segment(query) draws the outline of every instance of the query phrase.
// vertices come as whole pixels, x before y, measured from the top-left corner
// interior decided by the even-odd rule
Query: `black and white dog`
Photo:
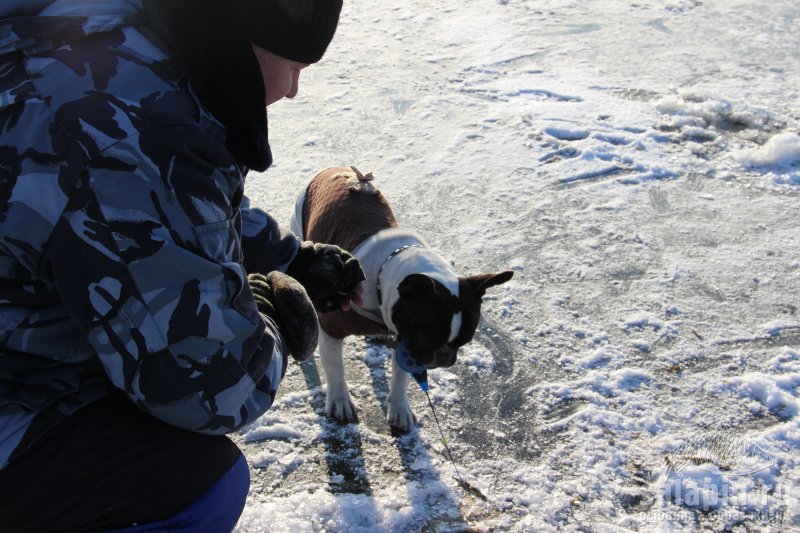
[[[342,420],[354,420],[357,409],[348,391],[342,354],[343,339],[350,335],[392,335],[404,343],[416,363],[429,369],[450,366],[456,362],[457,350],[472,339],[479,321],[482,298],[486,290],[511,279],[514,271],[459,277],[448,263],[427,246],[423,238],[414,231],[400,227],[384,195],[373,186],[371,174],[364,176],[354,168],[332,167],[318,173],[298,199],[291,223],[292,232],[306,240],[338,245],[358,258],[366,274],[363,308],[320,314],[319,352],[327,381],[326,415]],[[400,368],[395,354],[392,358],[391,384],[388,399],[388,420],[392,426],[402,431],[409,431],[416,420],[408,400],[409,374]]]

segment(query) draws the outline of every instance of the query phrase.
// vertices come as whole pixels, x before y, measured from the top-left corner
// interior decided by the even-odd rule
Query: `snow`
[[[635,2],[540,0],[410,0],[404,3],[345,2],[340,28],[324,60],[302,72],[299,97],[270,106],[270,136],[276,164],[264,174],[248,177],[248,195],[287,224],[298,193],[317,171],[332,165],[352,165],[374,174],[401,223],[417,230],[464,275],[513,268],[515,278],[486,295],[481,326],[455,366],[430,372],[430,397],[456,465],[449,461],[426,396],[411,383],[410,398],[420,424],[407,436],[392,435],[385,420],[390,351],[375,339],[347,339],[344,353],[351,393],[361,408],[358,424],[341,425],[324,417],[325,378],[318,360],[290,367],[274,408],[235,437],[249,459],[253,483],[237,532],[371,531],[549,531],[591,528],[602,531],[714,529],[774,531],[800,529],[800,317],[800,251],[797,228],[800,217],[800,59],[799,6],[790,0],[756,3],[743,0],[639,0]],[[487,501],[458,485],[456,469]]]
[[[790,167],[800,165],[800,136],[794,133],[781,133],[770,138],[763,146],[742,151],[739,158],[743,165],[751,167],[760,167],[764,168],[775,167]]]

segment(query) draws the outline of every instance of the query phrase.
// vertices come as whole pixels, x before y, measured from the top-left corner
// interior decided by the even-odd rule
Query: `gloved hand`
[[[280,272],[275,271],[265,275],[256,273],[248,275],[248,281],[259,311],[268,316],[275,322],[283,336],[290,354],[296,361],[303,361],[312,355],[317,345],[319,328],[316,312],[306,292],[299,282],[287,275]]]
[[[362,282],[366,277],[358,260],[349,253],[338,246],[304,241],[286,272],[302,284],[318,312],[323,313],[342,309],[349,310],[351,301],[356,305],[361,305]]]

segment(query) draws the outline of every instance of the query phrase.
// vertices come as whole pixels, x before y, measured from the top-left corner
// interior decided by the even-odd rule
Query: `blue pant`
[[[226,436],[203,435],[170,426],[144,413],[120,393],[97,401],[71,415],[31,446],[27,447],[0,472],[0,532],[5,533],[68,531],[108,531],[153,532],[157,531],[228,532],[234,527],[243,509],[249,486],[249,471],[244,457],[234,442]]]
[[[115,531],[112,533],[154,533],[159,532],[184,533],[229,533],[235,526],[243,510],[250,483],[249,468],[243,455],[231,469],[202,496],[188,507],[179,513],[165,520],[153,523],[139,525]]]

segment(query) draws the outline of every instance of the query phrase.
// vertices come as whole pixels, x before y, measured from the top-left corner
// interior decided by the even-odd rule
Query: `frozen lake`
[[[303,72],[299,97],[270,107],[270,137],[276,164],[267,172],[247,179],[250,198],[287,224],[297,195],[318,170],[337,164],[372,171],[402,224],[419,230],[464,275],[513,268],[515,278],[486,295],[481,329],[453,367],[431,372],[431,397],[460,474],[487,497],[485,501],[459,487],[423,392],[409,393],[421,425],[407,436],[392,436],[385,418],[389,350],[376,342],[350,338],[345,355],[351,391],[361,408],[359,424],[341,425],[324,417],[325,381],[318,363],[291,364],[274,409],[236,436],[251,463],[253,482],[239,532],[508,531],[674,531],[689,530],[776,531],[800,529],[800,316],[800,135],[800,6],[796,1],[682,0],[593,1],[519,0],[410,0],[399,5],[347,0],[337,34],[324,60]]]

